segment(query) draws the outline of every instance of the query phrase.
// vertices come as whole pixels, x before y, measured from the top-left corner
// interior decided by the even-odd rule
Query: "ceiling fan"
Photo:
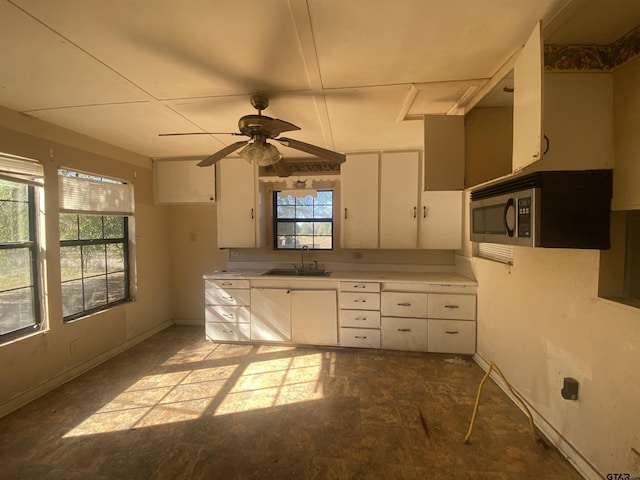
[[[208,132],[172,133],[158,134],[162,136],[220,134],[226,134],[249,137],[251,139],[236,142],[211,155],[198,163],[198,166],[204,167],[212,165],[242,147],[244,147],[238,154],[249,161],[254,161],[260,166],[273,166],[279,176],[286,176],[290,175],[289,167],[284,160],[283,156],[273,144],[267,142],[267,140],[274,140],[285,146],[304,152],[331,162],[342,163],[346,161],[346,155],[297,140],[278,136],[283,132],[300,130],[299,127],[288,122],[262,115],[262,111],[269,106],[269,98],[263,94],[253,94],[250,101],[253,107],[258,110],[258,114],[252,114],[241,117],[238,122],[238,128],[240,132]]]

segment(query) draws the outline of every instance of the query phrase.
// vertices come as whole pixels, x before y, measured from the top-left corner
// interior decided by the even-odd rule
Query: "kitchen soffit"
[[[157,134],[169,131],[236,131],[237,117],[253,111],[248,102],[249,94],[261,90],[272,92],[272,104],[266,113],[303,127],[290,137],[346,152],[367,149],[414,148],[422,146],[422,128],[419,121],[403,121],[405,115],[446,113],[472,88],[479,88],[521,46],[538,17],[552,23],[556,16],[568,25],[567,0],[520,1],[410,0],[404,2],[357,0],[288,0],[203,1],[141,0],[134,2],[87,0],[0,0],[2,77],[0,83],[0,104],[13,109],[151,157],[204,156],[236,139],[229,136],[158,139]],[[593,2],[573,0],[579,13]],[[287,158],[299,156],[299,152],[285,151]]]

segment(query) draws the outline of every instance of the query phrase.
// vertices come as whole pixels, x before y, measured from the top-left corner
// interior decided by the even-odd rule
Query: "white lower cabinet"
[[[381,324],[382,348],[396,350],[427,351],[427,310],[428,294],[421,292],[387,291],[382,291],[381,296]]]
[[[381,334],[379,329],[349,328],[341,327],[340,336],[340,343],[342,346],[363,348],[380,348],[381,342]]]
[[[293,290],[290,295],[291,305],[292,338],[295,343],[317,345],[337,345],[338,341],[337,322],[337,299],[335,290]]]
[[[349,347],[372,348],[380,348],[381,343],[380,324],[380,284],[375,282],[341,282],[340,287],[339,314],[340,336],[340,345]]]
[[[382,317],[381,326],[381,345],[382,349],[416,351],[427,351],[427,319],[417,318]]]
[[[262,341],[291,341],[291,322],[290,289],[266,288],[251,288],[251,327],[250,332],[251,340]]]
[[[428,312],[428,350],[432,352],[447,353],[472,354],[476,352],[476,295],[443,293],[430,293],[429,297]]]
[[[427,336],[428,342],[428,351],[433,352],[444,353],[474,354],[476,348],[475,321],[453,320],[445,320],[429,319]]]
[[[205,330],[206,338],[211,341],[250,341],[250,293],[248,280],[205,280]]]

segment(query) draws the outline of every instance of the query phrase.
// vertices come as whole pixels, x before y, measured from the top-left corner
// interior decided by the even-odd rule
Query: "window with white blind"
[[[508,245],[489,243],[478,243],[478,257],[484,258],[492,260],[511,265],[513,264],[513,245]]]
[[[43,323],[41,316],[41,272],[39,259],[40,249],[40,233],[39,229],[42,194],[42,186],[44,182],[43,168],[38,162],[29,159],[0,153],[0,343],[11,340],[38,331]]]
[[[130,300],[129,220],[134,214],[133,186],[116,180],[65,170],[59,170],[59,201],[60,217],[59,221],[63,316],[64,320],[68,321]]]

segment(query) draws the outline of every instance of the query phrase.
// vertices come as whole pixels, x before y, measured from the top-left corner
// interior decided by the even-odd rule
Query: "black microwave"
[[[510,177],[472,190],[470,197],[470,237],[472,241],[535,247],[560,248],[610,249],[610,216],[612,193],[612,170],[583,170],[579,171],[544,171]]]

